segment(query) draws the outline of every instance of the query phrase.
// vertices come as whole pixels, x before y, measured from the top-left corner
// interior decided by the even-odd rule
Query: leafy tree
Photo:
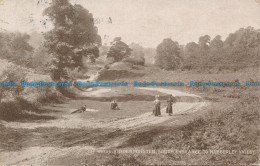
[[[138,57],[144,57],[144,48],[139,44],[135,43],[131,43],[130,47],[133,51],[132,50],[131,55]]]
[[[222,42],[221,37],[222,36],[218,35],[210,42],[209,48],[214,51],[215,50],[219,50],[223,48],[223,40]]]
[[[199,44],[193,43],[195,42],[188,43],[185,47],[184,51],[185,57],[182,68],[190,70],[193,69],[197,69],[201,71],[214,71],[212,70],[220,71],[224,69],[227,70],[233,70],[235,71],[242,68],[248,67],[259,66],[260,64],[260,38],[258,37],[259,31],[258,31],[251,27],[241,28],[233,33],[229,34],[225,41],[221,41],[221,36],[217,35],[211,42],[210,37],[206,35],[199,38]],[[210,56],[204,56],[206,55],[212,55]]]
[[[219,59],[220,58],[216,56],[222,56],[224,50],[223,49],[223,44],[224,44],[222,40],[221,41],[221,36],[219,35],[217,35],[210,43],[209,47],[210,51],[211,58],[210,60],[216,63],[217,63],[217,62]]]
[[[200,53],[199,51],[200,56],[206,56],[204,57],[206,61],[208,60],[209,50],[210,41],[211,37],[209,35],[205,35],[200,37],[199,36],[198,46],[199,44],[200,51]]]
[[[198,44],[194,42],[191,42],[187,44],[184,49],[184,54],[187,56],[191,56],[196,54],[197,52],[198,54],[199,49],[199,45]]]
[[[80,57],[85,56],[89,59],[89,61],[92,63],[96,62],[95,61],[99,56],[99,49],[94,43],[93,45],[85,46],[84,46],[80,49],[76,49],[75,52],[76,54],[82,56]],[[81,63],[81,59],[79,59],[80,61]]]
[[[199,57],[200,59],[200,49],[198,44],[194,42],[191,42],[187,44],[184,48],[184,60],[182,65],[182,69],[186,69],[190,70],[196,68],[200,62]]]
[[[252,65],[259,65],[260,58],[258,57],[260,56],[259,52],[260,40],[257,36],[258,32],[253,28],[252,27],[249,27],[245,28],[240,28],[239,30],[232,34],[230,34],[224,42],[224,46],[226,54],[230,55],[226,58],[229,62],[232,58],[233,63],[232,64],[237,66],[244,67]]]
[[[201,36],[199,39],[199,43],[198,41],[199,46],[202,50],[206,50],[209,49],[210,40],[210,36],[208,35],[203,35],[205,36]]]
[[[46,65],[47,67],[48,63],[51,63],[51,59],[52,57],[47,53],[48,51],[46,47],[44,47],[41,43],[39,46],[35,48],[31,61],[32,61],[32,65],[34,69],[35,68],[38,71],[43,72],[41,71],[46,71]]]
[[[112,43],[111,41],[111,45],[110,49],[107,54],[107,58],[112,58],[112,62],[117,62],[122,61],[122,60],[130,55],[132,50],[127,44],[121,41],[121,37],[116,37],[113,41]]]
[[[232,53],[238,52],[242,52],[242,50],[246,51],[246,50],[259,46],[260,43],[259,42],[260,39],[257,36],[258,32],[251,27],[246,27],[248,28],[241,28],[237,31],[234,33],[230,34],[227,38],[224,43],[224,47],[227,48],[231,49],[235,52]]]
[[[68,79],[68,76],[66,72],[66,68],[73,69],[77,67],[83,67],[82,59],[82,55],[91,56],[95,58],[99,56],[98,48],[101,44],[101,38],[98,34],[97,27],[94,26],[93,20],[93,16],[88,10],[77,4],[73,5],[68,2],[68,0],[53,0],[50,6],[46,9],[43,14],[48,16],[53,23],[54,28],[45,34],[44,35],[46,42],[46,47],[48,48],[48,52],[53,56],[52,71],[52,75],[54,80],[59,80],[63,78]]]
[[[31,57],[33,51],[33,47],[30,46],[28,42],[30,38],[31,37],[27,34],[21,33],[16,32],[18,33],[0,33],[0,58],[8,60],[19,65],[28,66],[30,67]]]
[[[127,57],[125,61],[135,65],[144,65],[145,63],[144,53],[144,49],[141,45],[134,43],[133,42],[130,46],[130,48],[134,51],[132,51],[130,56],[128,58]]]
[[[169,70],[173,70],[177,69],[180,65],[181,61],[180,52],[180,50],[178,42],[174,42],[172,39],[168,38],[166,39],[164,39],[163,42],[158,45],[156,50],[155,63],[158,66],[163,69]]]

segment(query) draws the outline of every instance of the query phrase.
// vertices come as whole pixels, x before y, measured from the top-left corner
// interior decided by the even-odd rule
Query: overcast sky
[[[197,42],[200,36],[207,34],[213,37],[219,34],[224,39],[230,33],[242,27],[252,26],[256,29],[260,29],[260,0],[70,0],[72,4],[80,4],[91,12],[95,18],[103,20],[100,24],[96,24],[103,41],[102,43],[111,41],[114,37],[121,36],[126,43],[136,42],[146,47],[156,47],[164,38],[169,37],[177,41],[181,44],[185,44],[191,41]],[[51,23],[47,21],[44,26],[45,19],[42,15],[42,11],[48,6],[47,0],[0,0],[0,31],[10,31],[33,32],[31,31],[45,32],[52,28]],[[113,22],[108,22],[109,16]]]

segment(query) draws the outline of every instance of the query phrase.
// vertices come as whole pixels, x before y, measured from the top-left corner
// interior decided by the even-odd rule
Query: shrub
[[[18,84],[23,81],[26,81],[26,75],[27,73],[25,69],[21,67],[11,65],[4,70],[1,75],[0,82],[4,83],[8,83],[10,82],[15,83],[15,86],[0,86],[0,104],[3,100],[7,100],[13,97],[18,97],[23,92],[24,88],[24,87],[16,84]]]
[[[129,57],[125,59],[124,58],[123,62],[127,62],[134,65],[140,65],[144,66],[145,62],[145,58],[143,57]]]

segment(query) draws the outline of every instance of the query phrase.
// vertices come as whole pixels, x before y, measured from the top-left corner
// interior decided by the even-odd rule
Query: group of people
[[[114,100],[111,102],[110,109],[113,110],[120,110],[119,106],[118,105],[116,100]],[[86,111],[87,109],[86,105],[85,105],[80,108],[72,112],[71,114],[76,113],[82,113]]]
[[[162,115],[161,114],[161,111],[160,106],[161,108],[161,103],[159,99],[159,95],[156,95],[155,97],[154,104],[153,115],[158,116]],[[172,106],[174,102],[174,97],[171,95],[170,94],[167,100],[167,104],[166,113],[170,116],[171,116],[173,112],[172,110]],[[116,100],[113,100],[111,103],[110,109],[113,110],[119,110],[119,108]]]
[[[161,114],[161,103],[159,99],[159,95],[156,95],[155,97],[154,104],[153,115],[158,116],[162,115]],[[170,116],[171,116],[173,111],[172,110],[172,105],[174,101],[174,99],[172,95],[169,95],[168,99],[167,100],[167,104],[166,113]],[[110,109],[113,110],[119,110],[119,107],[116,100],[115,99],[111,102],[110,107]],[[71,113],[81,112],[85,112],[86,110],[86,105],[83,106],[79,109]]]
[[[161,103],[159,99],[159,95],[156,95],[155,97],[154,104],[153,115],[158,116],[162,115],[161,114],[161,108],[160,110]],[[169,95],[168,99],[167,100],[167,105],[166,112],[170,117],[172,114],[172,105],[174,101],[173,99],[174,99],[172,95]]]

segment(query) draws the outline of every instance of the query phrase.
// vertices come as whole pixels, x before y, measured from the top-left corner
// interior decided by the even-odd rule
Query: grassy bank
[[[174,87],[177,89],[201,95],[207,101],[212,103],[207,109],[207,113],[193,119],[187,124],[174,127],[157,127],[134,134],[122,145],[117,148],[122,149],[165,149],[169,150],[173,149],[184,150],[197,150],[201,151],[206,150],[233,150],[235,154],[221,154],[217,152],[216,154],[155,154],[96,154],[86,161],[86,164],[96,164],[97,158],[102,158],[98,164],[138,165],[193,164],[214,164],[218,165],[233,164],[255,164],[259,162],[258,149],[258,140],[259,101],[259,87],[245,87],[245,81],[258,81],[260,76],[256,75],[258,69],[249,68],[235,72],[205,73],[184,72],[181,74],[174,72],[158,71],[158,69],[152,69],[143,77],[135,78],[135,80],[142,81],[150,81],[167,82],[182,81],[188,86],[183,87]],[[189,81],[195,81],[199,82],[203,81],[226,82],[240,82],[241,87],[189,87]],[[131,78],[127,79],[117,79],[117,81],[124,81],[132,82]]]
[[[126,149],[139,150],[143,149],[152,150],[185,150],[185,152],[180,154],[175,153],[161,154],[140,154],[136,153],[132,154],[95,154],[85,161],[88,164],[93,164],[134,165],[156,165],[197,164],[214,164],[218,165],[233,164],[252,164],[257,163],[258,159],[257,128],[259,117],[259,98],[256,91],[255,93],[249,93],[234,102],[226,103],[225,109],[219,110],[220,104],[213,104],[205,115],[192,120],[187,124],[174,127],[154,127],[147,130],[131,134],[127,141],[118,147],[118,149]],[[235,151],[234,154],[221,154],[221,152],[213,152],[213,150],[226,150]],[[212,151],[207,154],[201,152],[208,151]],[[96,160],[99,158],[103,158],[100,160]]]
[[[105,148],[112,147],[118,150],[122,149],[139,150],[143,149],[152,150],[184,150],[184,153],[174,153],[142,154],[138,153],[128,154],[121,154],[95,153],[91,155],[83,154],[79,156],[71,155],[75,152],[67,153],[66,160],[64,156],[53,157],[47,164],[58,164],[62,165],[67,164],[106,165],[164,165],[197,164],[214,164],[218,165],[235,164],[254,164],[258,162],[257,143],[257,131],[259,115],[259,92],[258,87],[192,87],[186,86],[181,88],[177,87],[173,88],[181,91],[185,91],[202,96],[204,101],[212,103],[202,110],[184,115],[179,115],[172,118],[173,121],[178,120],[182,122],[170,123],[166,122],[152,126],[141,127],[137,129],[132,129],[127,131],[112,129],[92,129],[88,128],[80,129],[71,129],[49,128],[23,129],[19,130],[11,128],[0,127],[4,134],[2,148],[12,150],[23,150],[29,147],[38,146],[47,146],[63,148],[92,146],[96,148]],[[152,111],[152,103],[155,94],[160,94],[163,108],[165,105],[166,94],[149,91],[142,91],[134,87],[123,88],[115,87],[109,92],[93,96],[83,96],[76,99],[71,103],[62,104],[59,108],[63,114],[65,109],[72,109],[82,105],[87,104],[89,108],[103,111],[84,114],[79,116],[85,120],[92,119],[100,119],[105,118],[109,120],[113,119],[137,116],[148,111]],[[145,68],[143,72],[148,72],[145,76],[140,78],[141,81],[169,81],[167,82],[182,81],[186,83],[192,80],[203,81],[234,81],[238,79],[241,83],[251,78],[257,81],[257,77],[252,72],[247,74],[244,70],[239,73],[208,74],[184,73],[181,75],[177,72],[168,72],[149,68]],[[109,102],[115,98],[119,101],[119,105],[122,109],[118,112],[111,113],[109,109]],[[208,150],[225,150],[236,151],[236,154],[204,153],[195,153],[201,151],[206,151]],[[130,78],[124,79],[116,79],[112,81],[131,81],[135,80],[139,81],[139,77]],[[8,138],[15,138],[10,141],[12,144],[5,141]],[[253,151],[255,154],[245,154],[249,151]],[[86,91],[81,94],[88,93],[90,92]],[[16,137],[19,141],[14,141]],[[46,117],[45,121],[49,119]]]

